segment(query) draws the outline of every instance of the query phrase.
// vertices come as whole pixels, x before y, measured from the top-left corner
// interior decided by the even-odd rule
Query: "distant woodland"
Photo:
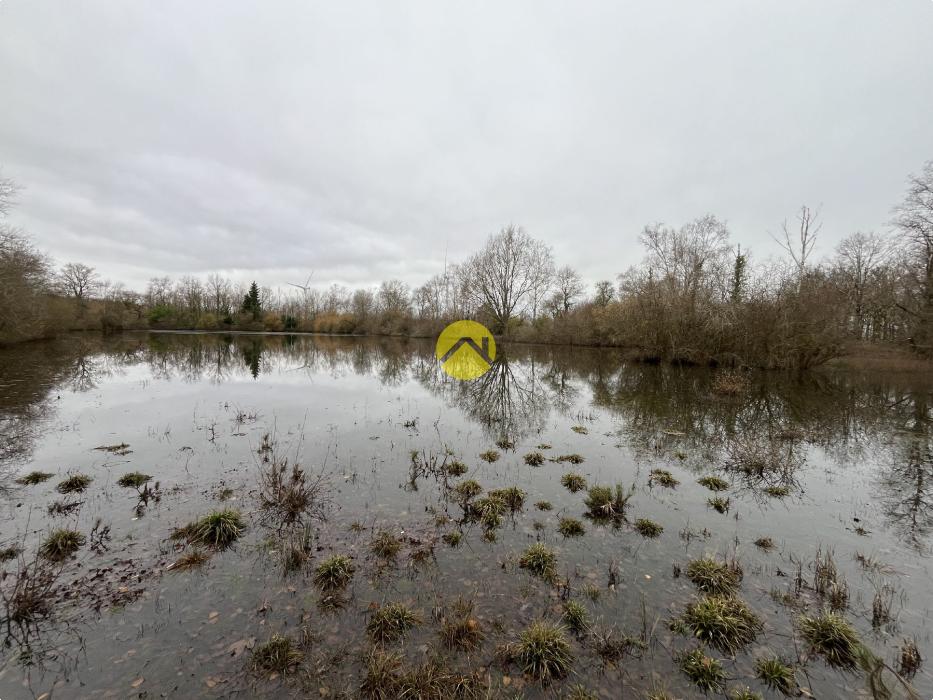
[[[852,342],[901,346],[921,356],[933,356],[933,160],[908,179],[904,198],[894,206],[890,228],[884,232],[853,232],[837,245],[832,255],[817,259],[813,254],[822,226],[820,211],[803,205],[774,236],[785,252],[781,259],[756,260],[751,250],[732,240],[726,222],[710,214],[676,227],[652,222],[638,236],[645,253],[641,263],[588,289],[577,270],[555,261],[551,248],[512,224],[488,238],[484,246],[467,260],[451,265],[415,289],[395,279],[376,286],[354,290],[336,284],[326,289],[269,279],[243,286],[219,275],[152,278],[144,290],[135,291],[102,279],[93,266],[79,262],[57,263],[41,252],[27,234],[2,223],[15,201],[18,186],[11,180],[0,180],[0,345],[45,338],[73,330],[174,329],[311,332],[345,334],[432,336],[450,321],[468,317],[482,322],[500,337],[515,341],[624,347],[645,361],[800,369],[816,366],[840,355]]]

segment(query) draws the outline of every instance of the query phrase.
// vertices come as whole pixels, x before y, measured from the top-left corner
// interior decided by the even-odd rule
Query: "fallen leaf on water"
[[[144,681],[144,677],[140,677],[131,682],[131,687],[136,688],[138,688]]]

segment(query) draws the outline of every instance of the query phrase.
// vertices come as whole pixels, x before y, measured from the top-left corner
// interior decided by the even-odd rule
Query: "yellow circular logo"
[[[494,338],[491,332],[481,324],[470,320],[461,320],[448,325],[440,334],[437,340],[435,354],[443,369],[452,377],[463,380],[475,379],[485,373],[490,367],[496,355],[496,347]]]

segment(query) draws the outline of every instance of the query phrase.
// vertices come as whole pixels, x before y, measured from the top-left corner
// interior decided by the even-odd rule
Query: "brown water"
[[[414,664],[439,656],[451,667],[479,674],[495,696],[556,697],[578,682],[604,697],[640,697],[657,688],[682,698],[700,695],[678,668],[677,657],[697,643],[668,629],[697,591],[679,570],[704,553],[737,559],[745,571],[740,594],[764,621],[764,630],[735,659],[711,649],[731,678],[726,688],[745,685],[769,695],[752,670],[755,657],[776,653],[799,663],[798,682],[816,697],[870,697],[864,674],[836,671],[808,652],[793,621],[827,604],[813,588],[816,550],[830,551],[850,593],[845,614],[872,652],[897,670],[901,640],[914,637],[924,658],[931,656],[930,546],[933,539],[933,386],[929,377],[866,377],[849,374],[755,375],[745,393],[732,398],[712,391],[712,371],[627,364],[616,351],[512,346],[481,380],[457,383],[438,370],[429,342],[271,335],[132,334],[108,338],[81,336],[0,351],[0,548],[19,545],[24,554],[3,564],[5,596],[52,527],[73,526],[89,539],[76,555],[56,569],[49,614],[19,625],[4,614],[0,698],[203,697],[357,696],[371,646],[365,630],[372,605],[401,600],[420,613],[423,623],[392,647]],[[512,642],[535,619],[560,620],[562,595],[585,602],[595,631],[614,629],[648,643],[610,664],[595,652],[592,637],[575,638],[572,677],[544,689],[494,658],[496,645]],[[279,453],[328,478],[329,514],[312,525],[312,557],[305,572],[283,573],[283,544],[297,535],[262,516],[257,496],[265,435]],[[515,485],[527,493],[525,505],[486,541],[481,525],[462,522],[463,511],[445,487],[461,480],[413,470],[412,450],[429,458],[450,453],[470,467],[467,475],[489,489]],[[172,572],[182,544],[169,538],[173,529],[223,505],[242,510],[249,528],[233,548],[215,554],[201,571]],[[585,492],[571,494],[559,484],[561,475],[573,469],[597,484],[635,486],[627,520],[614,526],[583,519]],[[471,654],[444,650],[432,612],[459,596],[473,599],[486,642]],[[251,648],[274,634],[313,635],[300,668],[284,678],[250,672]],[[358,567],[342,610],[327,610],[308,573],[333,551],[352,555]],[[559,586],[532,577],[516,564],[525,548],[539,539],[557,551]],[[368,550],[373,533],[386,527],[405,539],[396,563],[382,566]],[[137,469],[158,480],[158,496],[145,503],[115,480]],[[695,481],[708,473],[728,479],[729,511],[721,514],[706,504],[713,494]],[[757,479],[727,468],[750,454],[766,454],[782,468]],[[543,443],[545,457],[579,453],[584,463],[527,466],[522,457]],[[55,487],[69,472],[84,472],[94,479],[85,493],[63,498]],[[585,521],[585,536],[566,540],[555,529],[565,514]],[[659,538],[646,540],[631,527],[636,518],[650,518],[665,527]],[[675,489],[648,483],[651,468],[669,469],[680,483]],[[931,672],[925,667],[911,681],[923,698],[933,695]],[[13,480],[32,469],[56,474],[39,485],[19,485]],[[873,602],[878,592],[890,605],[890,620],[873,620]],[[66,515],[49,515],[47,506],[58,500],[82,503]],[[766,485],[789,487],[786,498],[767,496]],[[440,536],[462,531],[461,546],[452,548]],[[770,553],[752,544],[765,535],[777,545]],[[884,679],[896,698],[904,691],[887,672]],[[492,464],[478,457],[492,448],[503,456]],[[599,590],[596,601],[582,594],[587,584]],[[554,504],[549,512],[534,508],[541,499]],[[128,447],[110,452],[94,448],[123,444]],[[495,447],[505,437],[515,448]]]

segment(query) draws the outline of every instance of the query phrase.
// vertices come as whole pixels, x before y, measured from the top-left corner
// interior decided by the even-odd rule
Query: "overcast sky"
[[[825,225],[817,253],[827,254],[840,238],[856,230],[884,229],[908,175],[933,156],[933,6],[931,0],[711,0],[683,2],[371,2],[6,0],[0,3],[0,169],[25,187],[12,219],[59,261],[84,261],[138,289],[153,275],[203,274],[216,270],[271,286],[313,275],[316,282],[360,285],[396,277],[415,285],[443,268],[444,255],[462,260],[495,230],[512,221],[553,246],[557,261],[578,267],[588,281],[612,277],[641,258],[637,234],[650,221],[677,224],[710,211],[728,221],[734,238],[761,259],[778,251],[769,235],[804,202],[822,206]]]

